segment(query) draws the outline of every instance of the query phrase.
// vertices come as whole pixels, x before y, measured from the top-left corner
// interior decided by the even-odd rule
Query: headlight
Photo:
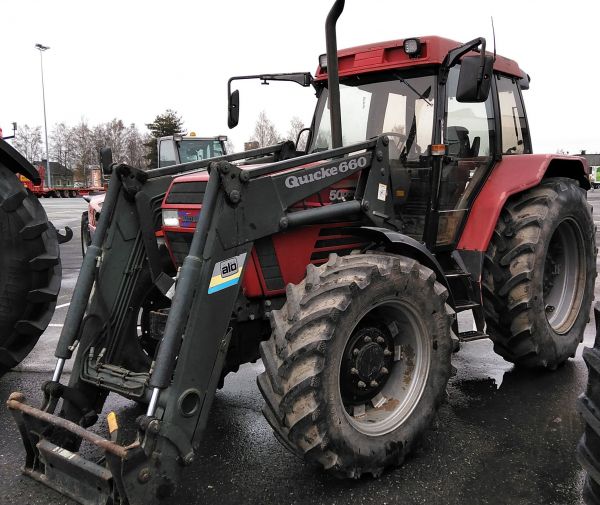
[[[178,211],[173,209],[162,209],[162,218],[163,226],[172,227],[179,227],[179,222]]]

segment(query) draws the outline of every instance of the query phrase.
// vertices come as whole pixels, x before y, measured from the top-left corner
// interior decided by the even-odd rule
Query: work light
[[[405,39],[403,43],[404,50],[406,54],[410,56],[411,58],[416,57],[420,54],[421,48],[421,43],[419,39],[415,38],[411,38],[409,39]]]
[[[319,65],[323,71],[327,69],[327,54],[321,54],[319,57]]]

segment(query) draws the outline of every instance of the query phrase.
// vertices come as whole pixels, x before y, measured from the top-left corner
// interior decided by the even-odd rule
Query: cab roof
[[[441,64],[449,51],[462,45],[460,42],[436,36],[417,37],[421,44],[421,50],[419,56],[411,57],[403,50],[404,39],[381,42],[344,49],[338,51],[338,64],[340,77],[348,76],[363,73],[380,71],[389,69],[408,68],[427,65],[437,65]],[[497,54],[493,70],[519,78],[525,75],[516,62]],[[327,79],[327,72],[319,66],[315,80],[320,81]]]

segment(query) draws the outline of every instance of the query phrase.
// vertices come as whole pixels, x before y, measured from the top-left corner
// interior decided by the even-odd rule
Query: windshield
[[[215,140],[191,139],[185,139],[178,142],[177,143],[179,150],[181,163],[185,163],[197,161],[224,155],[221,141]]]
[[[383,76],[357,76],[340,81],[340,93],[342,128],[342,141],[344,146],[363,141],[383,133],[390,133],[390,156],[409,160],[418,158],[432,142],[434,107],[435,76],[431,75],[410,76],[388,73]],[[328,95],[326,87],[321,94],[317,105],[315,123],[315,133],[312,141],[311,152],[326,150],[331,148],[331,134]]]

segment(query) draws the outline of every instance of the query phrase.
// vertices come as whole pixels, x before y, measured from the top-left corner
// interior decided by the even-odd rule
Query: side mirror
[[[462,60],[458,83],[456,100],[459,102],[465,102],[469,103],[484,102],[487,100],[489,93],[493,71],[493,57],[488,55],[482,56],[465,56]]]
[[[113,161],[112,152],[111,148],[107,147],[100,148],[100,162],[102,170],[104,176],[108,176],[112,173],[112,169]]]
[[[235,90],[228,96],[228,127],[231,129],[238,125],[239,119],[239,90]]]

